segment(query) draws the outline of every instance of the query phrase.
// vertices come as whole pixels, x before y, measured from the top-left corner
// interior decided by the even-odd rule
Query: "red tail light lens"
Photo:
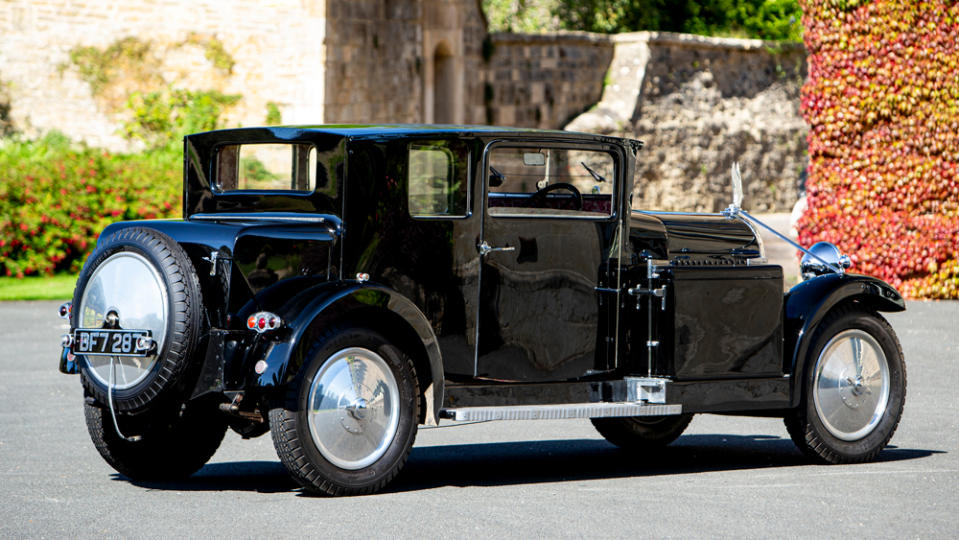
[[[284,323],[281,318],[274,314],[269,312],[257,312],[249,317],[247,320],[247,327],[259,333],[262,333],[280,328]]]

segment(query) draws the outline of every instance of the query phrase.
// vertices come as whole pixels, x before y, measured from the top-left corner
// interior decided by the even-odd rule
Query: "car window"
[[[317,151],[313,145],[304,143],[292,144],[249,144],[221,146],[217,151],[216,184],[218,191],[246,190],[297,191],[311,191],[316,188],[317,168]]]
[[[489,153],[487,203],[490,216],[562,216],[603,217],[612,215],[616,175],[616,162],[612,154],[601,150],[564,147],[496,146]]]
[[[408,184],[408,207],[410,215],[419,217],[465,216],[467,212],[468,148],[462,141],[424,141],[411,143],[409,149],[407,166]]]

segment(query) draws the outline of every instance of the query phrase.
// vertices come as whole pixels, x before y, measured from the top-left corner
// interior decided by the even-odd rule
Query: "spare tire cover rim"
[[[107,314],[111,311],[117,312],[120,329],[150,330],[156,345],[155,352],[162,354],[166,338],[168,318],[168,294],[165,281],[155,266],[142,255],[128,251],[121,251],[110,256],[97,267],[86,284],[80,302],[78,328],[101,328]],[[141,383],[150,373],[156,364],[158,356],[154,354],[146,357],[112,357],[115,364],[114,389],[121,390],[131,388]],[[89,366],[89,373],[104,386],[109,386],[111,357],[87,355],[85,360]]]
[[[383,358],[369,349],[353,347],[335,352],[321,367],[311,381],[308,399],[308,419],[311,435],[318,450],[330,463],[343,469],[356,470],[372,465],[386,453],[396,434],[399,422],[399,394],[398,385],[391,369]]]

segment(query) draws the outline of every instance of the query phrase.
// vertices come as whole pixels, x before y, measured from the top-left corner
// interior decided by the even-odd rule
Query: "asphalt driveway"
[[[189,481],[136,485],[115,473],[97,454],[85,431],[79,380],[56,372],[62,321],[55,316],[56,302],[0,303],[0,501],[0,537],[273,537],[304,536],[345,538],[378,537],[706,537],[755,538],[784,537],[959,537],[959,397],[959,302],[910,303],[908,312],[888,317],[902,340],[908,368],[907,404],[900,428],[877,463],[828,467],[808,464],[791,443],[780,420],[703,415],[695,418],[688,431],[663,456],[629,456],[605,442],[586,421],[498,422],[422,429],[405,471],[387,492],[371,496],[333,499],[301,496],[275,456],[269,435],[245,442],[231,432],[212,461]]]

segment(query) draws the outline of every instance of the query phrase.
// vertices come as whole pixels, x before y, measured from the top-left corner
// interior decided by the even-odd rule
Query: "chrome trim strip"
[[[682,404],[654,404],[619,402],[602,402],[600,403],[583,403],[548,405],[509,406],[493,407],[469,407],[441,410],[441,417],[457,421],[527,420],[541,420],[613,417],[678,415],[682,413]]]
[[[693,216],[700,216],[721,217],[726,215],[723,213],[693,212],[665,211],[649,211],[632,209],[630,213],[635,214],[647,215],[655,217],[657,215]]]
[[[341,228],[342,223],[339,218],[330,215],[318,214],[312,214],[289,212],[265,212],[255,213],[225,212],[223,213],[199,213],[188,216],[188,220],[213,221],[263,221],[267,222],[272,221],[306,223],[321,223],[334,225],[337,229]]]

